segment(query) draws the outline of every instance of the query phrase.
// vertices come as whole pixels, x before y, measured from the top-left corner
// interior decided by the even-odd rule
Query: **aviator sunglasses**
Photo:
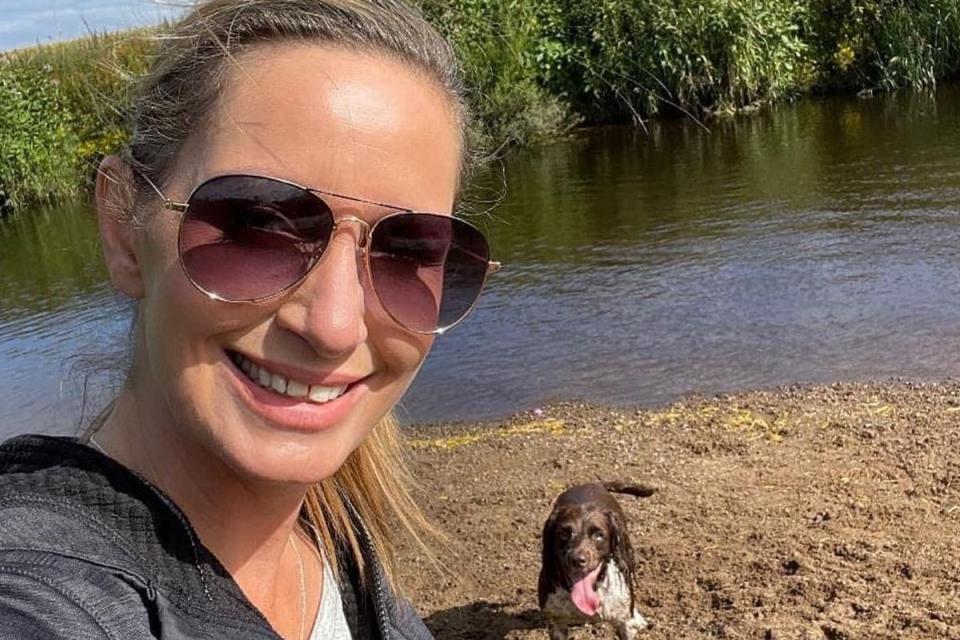
[[[489,259],[489,245],[483,233],[473,225],[449,215],[415,212],[404,208],[304,186],[274,177],[238,174],[216,176],[198,185],[183,204],[170,200],[146,175],[144,179],[163,201],[163,208],[182,213],[178,234],[178,251],[182,269],[195,288],[214,300],[236,303],[259,302],[281,295],[303,281],[320,260],[338,226],[353,222],[362,228],[359,243],[370,283],[383,309],[396,323],[417,334],[439,334],[460,322],[475,305],[488,275],[499,270],[501,265]],[[385,207],[394,211],[371,224],[354,216],[335,217],[329,203],[322,196]]]

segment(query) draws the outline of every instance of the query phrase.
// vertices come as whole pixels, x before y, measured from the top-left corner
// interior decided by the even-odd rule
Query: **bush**
[[[570,128],[576,122],[563,97],[552,93],[543,81],[545,32],[549,25],[544,19],[544,9],[549,9],[550,1],[537,2],[526,0],[449,0],[445,2],[424,3],[423,8],[430,19],[453,45],[463,68],[470,95],[471,105],[479,125],[476,132],[488,146],[515,143],[523,144],[554,137]]]
[[[0,202],[6,210],[77,197],[92,183],[93,170],[102,155],[118,151],[128,137],[128,108],[133,79],[146,70],[154,46],[149,38],[139,37],[150,32],[138,30],[121,34],[95,35],[78,40],[16,51],[0,58]]]
[[[919,89],[933,87],[937,80],[954,76],[960,71],[960,5],[954,0],[809,0],[810,6],[804,28],[818,66],[818,86],[825,90],[870,88],[888,90],[904,87]]]
[[[808,91],[911,88],[920,89],[960,73],[960,4],[955,0],[419,0],[428,17],[451,40],[464,69],[480,140],[489,148],[553,139],[579,122],[639,121],[663,113],[714,114],[731,112]],[[100,155],[118,150],[127,138],[131,80],[146,70],[155,46],[149,29],[43,46],[0,57],[0,200],[10,206],[73,196],[85,186]]]
[[[66,100],[50,66],[35,68],[1,65],[0,70],[0,198],[0,208],[7,210],[17,208],[29,202],[40,202],[78,195],[81,182],[78,176],[76,159],[79,139],[75,131],[72,113],[66,107]]]
[[[579,112],[590,113],[595,120],[620,119],[627,115],[636,119],[657,114],[664,110],[727,112],[764,100],[775,99],[796,92],[802,84],[799,80],[805,46],[797,34],[801,4],[779,0],[706,0],[690,1],[638,0],[633,2],[562,0],[558,13],[566,18],[560,40],[573,43],[564,73],[554,75],[555,89],[571,96]]]

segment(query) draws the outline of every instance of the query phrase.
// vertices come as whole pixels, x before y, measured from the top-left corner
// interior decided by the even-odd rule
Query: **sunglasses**
[[[192,285],[212,299],[234,303],[260,302],[280,295],[300,284],[320,261],[337,228],[351,222],[361,227],[360,245],[370,283],[383,309],[395,322],[414,333],[439,334],[460,322],[474,306],[489,274],[500,270],[500,263],[489,260],[489,246],[484,234],[475,226],[449,215],[416,212],[400,207],[311,188],[280,179],[254,175],[220,175],[202,183],[194,189],[184,204],[172,201],[145,175],[144,179],[163,201],[163,208],[183,213],[179,224],[178,249],[181,266]],[[380,206],[395,210],[372,224],[354,216],[335,217],[331,205],[322,196]]]

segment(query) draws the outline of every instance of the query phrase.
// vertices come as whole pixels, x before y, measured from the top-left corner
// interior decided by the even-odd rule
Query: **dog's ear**
[[[553,567],[557,562],[557,542],[556,525],[559,514],[557,509],[554,509],[544,524],[542,535],[542,567]]]
[[[634,560],[633,551],[631,546],[625,519],[623,513],[619,511],[606,511],[610,532],[611,553],[617,566],[625,578],[630,595],[632,613],[634,605],[634,583],[633,578]]]
[[[563,578],[558,554],[556,525],[558,520],[559,513],[554,509],[544,524],[542,535],[542,548],[541,569],[538,581],[538,593],[539,607],[543,608],[549,595],[559,586],[563,586]]]

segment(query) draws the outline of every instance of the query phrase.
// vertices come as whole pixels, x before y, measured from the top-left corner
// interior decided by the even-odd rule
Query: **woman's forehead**
[[[309,45],[272,46],[237,60],[203,138],[201,178],[238,171],[277,175],[304,184],[392,203],[411,209],[445,211],[452,206],[459,174],[460,130],[451,102],[438,86],[405,64],[383,56],[337,48]]]

